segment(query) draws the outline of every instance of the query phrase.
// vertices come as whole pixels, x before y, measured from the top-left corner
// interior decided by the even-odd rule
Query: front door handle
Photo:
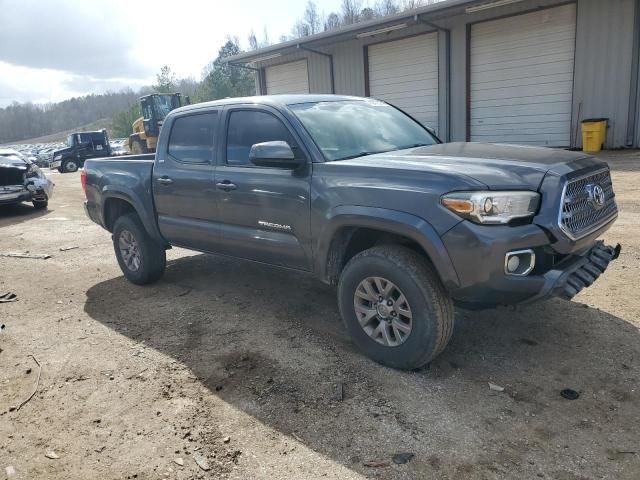
[[[169,185],[173,183],[173,180],[170,178],[166,176],[164,176],[157,179],[158,183],[164,185]]]
[[[237,189],[237,185],[234,184],[227,180],[215,184],[217,188],[227,192]]]

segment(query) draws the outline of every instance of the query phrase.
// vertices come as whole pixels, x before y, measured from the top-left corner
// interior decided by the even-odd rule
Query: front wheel
[[[79,167],[77,161],[75,160],[67,160],[63,163],[62,167],[62,171],[65,173],[72,173],[77,171]]]
[[[45,198],[44,200],[33,200],[32,203],[35,209],[46,209],[48,206],[48,199]]]
[[[351,338],[358,348],[375,361],[394,368],[411,369],[423,366],[444,350],[452,335],[454,319],[454,309],[451,299],[437,275],[425,258],[409,248],[395,245],[373,247],[354,256],[345,267],[341,275],[338,287],[338,301],[341,314]]]
[[[141,285],[152,283],[158,280],[164,272],[166,265],[166,253],[164,247],[149,236],[137,215],[133,214],[128,214],[120,217],[115,222],[112,236],[115,253],[120,267],[125,277],[134,284]]]

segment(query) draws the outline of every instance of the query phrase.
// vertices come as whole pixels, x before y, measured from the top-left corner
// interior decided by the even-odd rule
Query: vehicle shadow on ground
[[[612,411],[638,408],[638,400],[626,392],[637,381],[640,352],[638,329],[624,320],[585,305],[555,300],[518,313],[498,310],[459,313],[451,345],[430,366],[414,372],[399,372],[377,365],[357,352],[347,338],[336,307],[335,290],[301,274],[223,258],[198,255],[171,262],[163,279],[151,287],[135,287],[120,276],[89,288],[84,311],[113,330],[183,362],[213,394],[272,428],[301,440],[307,447],[369,478],[480,478],[519,474],[534,479],[543,464],[556,469],[545,473],[556,478],[577,478],[562,469],[585,455],[607,467],[606,446],[592,439],[614,439],[621,448],[638,433]],[[394,465],[391,456],[402,451],[416,454],[407,465]],[[560,391],[568,387],[581,393],[580,399],[572,402],[560,397]],[[505,388],[502,393],[489,389],[488,381]],[[344,399],[338,398],[338,385],[343,387]],[[383,466],[371,467],[369,461],[383,462]]]
[[[0,205],[0,227],[14,225],[37,218],[44,216],[51,212],[47,209],[36,209],[31,204],[23,203],[18,204]]]

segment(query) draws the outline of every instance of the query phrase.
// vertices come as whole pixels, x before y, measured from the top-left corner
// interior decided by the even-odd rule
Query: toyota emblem
[[[593,185],[589,185],[588,188],[590,199],[596,209],[599,209],[603,207],[606,199],[605,192],[601,185],[597,184]]]

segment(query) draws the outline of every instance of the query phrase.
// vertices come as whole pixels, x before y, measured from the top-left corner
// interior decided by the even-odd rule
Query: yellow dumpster
[[[599,152],[604,146],[606,134],[608,119],[604,118],[599,118],[595,119],[586,119],[582,121],[583,151],[588,152]]]

